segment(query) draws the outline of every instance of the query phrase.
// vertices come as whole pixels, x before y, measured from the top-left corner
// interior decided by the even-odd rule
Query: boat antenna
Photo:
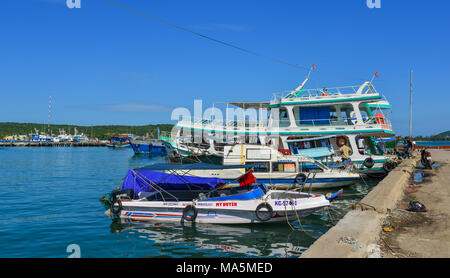
[[[297,91],[301,90],[309,79],[311,72],[316,69],[315,64],[314,62],[313,64],[309,70],[307,75],[305,79],[294,91],[294,92]]]
[[[378,71],[379,70],[377,70],[372,77],[370,81],[371,84],[372,82],[373,81],[375,77],[379,78]]]

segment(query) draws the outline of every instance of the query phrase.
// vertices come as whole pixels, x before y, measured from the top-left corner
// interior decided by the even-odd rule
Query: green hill
[[[64,129],[67,133],[74,134],[75,127],[79,133],[83,133],[90,138],[97,138],[101,140],[107,140],[111,135],[124,134],[132,134],[142,136],[146,135],[147,133],[151,136],[156,137],[158,128],[162,131],[166,131],[170,132],[173,126],[172,124],[161,124],[137,126],[115,125],[82,126],[72,125],[55,125],[51,124],[50,130],[53,135],[59,135],[59,129]],[[10,135],[27,135],[35,132],[35,128],[42,132],[47,132],[47,125],[43,124],[27,123],[0,122],[0,138]]]
[[[421,141],[446,141],[450,140],[450,130],[435,135],[423,137],[424,136],[418,136],[413,138],[414,140]]]

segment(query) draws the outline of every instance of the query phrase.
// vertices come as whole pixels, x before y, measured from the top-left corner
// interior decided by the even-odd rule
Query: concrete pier
[[[448,164],[450,157],[450,150],[430,150],[434,161],[448,163],[431,170],[425,170],[433,174],[427,186],[414,185],[412,174],[416,169],[421,153],[415,152],[415,158],[404,161],[385,178],[368,194],[361,201],[354,204],[354,209],[348,213],[333,227],[323,235],[302,254],[300,258],[355,258],[378,257],[449,257],[450,232],[448,228],[450,208],[449,189],[450,165]],[[410,200],[418,200],[427,207],[428,211],[423,213],[411,212],[406,210]],[[416,221],[417,226],[411,225],[411,218],[419,218],[423,221]],[[393,219],[399,220],[396,227]],[[411,196],[411,191],[416,194]]]

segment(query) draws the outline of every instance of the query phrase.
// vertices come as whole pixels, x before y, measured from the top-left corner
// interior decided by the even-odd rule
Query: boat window
[[[358,148],[359,153],[365,155],[373,154],[374,155],[382,155],[384,154],[382,149],[377,143],[374,137],[356,137],[356,140]]]
[[[376,122],[373,116],[372,117],[372,112],[368,106],[367,103],[360,103],[359,106],[359,108],[361,115],[362,118],[365,123],[374,123]]]
[[[305,172],[307,173],[311,172],[312,173],[323,172],[324,170],[317,165],[313,163],[309,162],[304,162],[300,163],[300,168],[299,166],[301,172]]]
[[[272,172],[282,172],[295,173],[296,171],[296,169],[295,162],[273,162],[272,165]]]
[[[249,164],[259,163],[258,164],[258,165],[254,167],[252,171],[255,172],[269,172],[270,167],[269,162],[247,162],[246,165]]]
[[[280,108],[279,111],[279,126],[282,127],[286,127],[290,125],[290,122],[288,113],[286,108]]]

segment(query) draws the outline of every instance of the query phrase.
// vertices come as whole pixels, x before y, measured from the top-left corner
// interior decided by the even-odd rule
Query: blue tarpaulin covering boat
[[[160,172],[140,170],[129,170],[123,181],[122,190],[132,189],[136,197],[141,192],[147,192],[152,191],[153,187],[157,187],[158,190],[209,190],[213,190],[217,184],[226,184],[222,179],[216,178],[210,178],[174,175]]]

